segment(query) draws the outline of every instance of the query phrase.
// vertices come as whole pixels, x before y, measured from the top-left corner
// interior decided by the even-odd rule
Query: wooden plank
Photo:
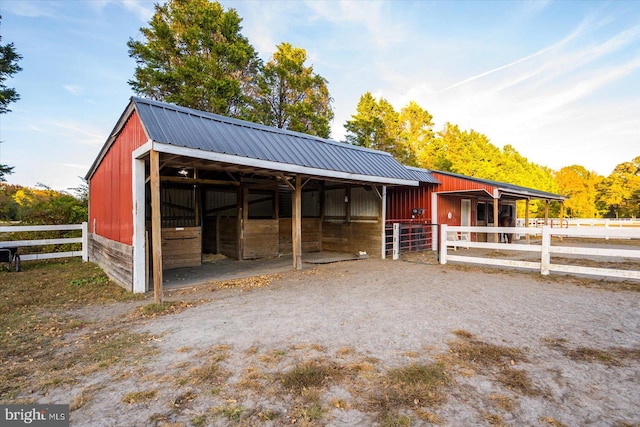
[[[640,280],[640,271],[632,270],[622,270],[605,268],[601,268],[581,266],[550,264],[549,269],[550,271],[570,273],[601,276],[623,278],[636,279]]]
[[[301,219],[301,200],[302,192],[301,181],[302,177],[300,175],[296,175],[295,180],[295,191],[293,192],[292,209],[292,248],[293,268],[297,270],[302,270],[302,242]]]
[[[597,256],[607,256],[625,258],[640,258],[640,250],[624,249],[591,248],[583,247],[551,246],[550,251],[551,253],[568,254],[590,255]]]
[[[180,227],[176,228],[162,228],[162,253],[163,269],[166,270],[176,268],[191,267],[201,265],[202,255],[202,240],[200,227]]]
[[[72,224],[70,225],[43,225],[21,226],[0,226],[0,233],[5,232],[18,232],[41,231],[52,231],[75,230],[82,230],[82,224]]]
[[[470,256],[451,255],[449,254],[446,259],[446,262],[453,261],[477,264],[515,267],[531,269],[540,270],[541,266],[540,262],[533,262],[514,260],[508,260],[489,258],[474,257]]]
[[[55,252],[51,253],[31,254],[20,255],[21,260],[25,261],[32,260],[36,260],[53,259],[71,257],[81,256],[83,252],[74,251],[69,252]]]
[[[150,150],[150,182],[151,204],[152,236],[153,280],[154,278],[154,302],[161,305],[163,301],[163,279],[161,227],[160,183],[159,153],[154,150]]]
[[[480,248],[485,249],[494,249],[498,250],[534,252],[541,252],[541,245],[512,244],[504,243],[478,242],[459,240],[447,240],[446,242],[448,247]]]
[[[39,246],[57,244],[82,243],[82,238],[81,237],[77,238],[69,238],[49,239],[31,240],[9,241],[0,241],[0,247],[18,247]]]

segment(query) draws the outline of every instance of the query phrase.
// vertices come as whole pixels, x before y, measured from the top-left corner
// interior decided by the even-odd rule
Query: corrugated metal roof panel
[[[407,166],[407,168],[414,177],[417,180],[421,182],[435,184],[440,184],[440,182],[432,175],[430,170],[415,167],[411,167]]]
[[[560,195],[553,193],[538,190],[507,183],[472,177],[449,172],[437,171],[434,170],[435,173],[447,176],[451,176],[493,186],[500,189],[503,192],[513,192],[514,194],[534,196],[543,198],[547,198],[557,200],[566,200],[565,196]]]
[[[295,132],[274,128],[191,109],[144,99],[132,96],[132,101],[151,139],[157,142],[184,147],[274,162],[303,166],[325,170],[412,181],[416,181],[412,173],[394,159],[390,154]]]

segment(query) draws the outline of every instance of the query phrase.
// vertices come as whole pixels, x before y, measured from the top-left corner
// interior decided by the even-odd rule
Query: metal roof
[[[155,142],[193,149],[310,168],[405,181],[407,185],[417,185],[414,175],[387,153],[291,131],[279,129],[192,109],[132,96],[131,100],[150,139]]]
[[[507,183],[472,177],[454,173],[434,170],[430,172],[450,176],[468,180],[493,186],[499,189],[504,194],[519,196],[558,200],[566,200],[566,197],[561,195],[520,186]]]
[[[434,184],[440,184],[440,182],[432,175],[430,170],[414,167],[406,166],[406,167],[416,180],[420,182]]]

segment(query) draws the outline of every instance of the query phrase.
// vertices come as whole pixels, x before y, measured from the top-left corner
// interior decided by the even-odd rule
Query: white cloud
[[[43,17],[56,17],[56,8],[55,1],[43,1],[21,0],[3,0],[2,8],[3,10],[19,16],[23,16],[32,18]]]
[[[81,86],[68,84],[63,85],[63,87],[66,91],[72,94],[77,96],[83,94],[84,90]]]

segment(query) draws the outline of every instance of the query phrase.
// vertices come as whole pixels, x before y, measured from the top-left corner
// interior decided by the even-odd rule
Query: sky
[[[304,49],[315,72],[326,78],[333,103],[332,139],[344,141],[344,124],[355,112],[360,97],[367,92],[386,99],[398,110],[413,100],[432,114],[437,131],[447,122],[485,134],[499,148],[509,144],[531,161],[554,170],[577,164],[606,177],[618,164],[640,156],[640,1],[338,1],[219,1],[226,8],[234,8],[243,19],[242,32],[266,62],[282,41]],[[10,105],[11,112],[0,116],[0,163],[16,167],[8,182],[32,187],[41,184],[60,190],[78,187],[133,94],[128,82],[133,76],[136,62],[128,56],[128,39],[144,41],[139,28],[147,26],[155,8],[152,0],[1,0],[0,5],[2,46],[11,42],[23,57],[19,64],[24,69],[4,83],[18,91],[22,99]]]

